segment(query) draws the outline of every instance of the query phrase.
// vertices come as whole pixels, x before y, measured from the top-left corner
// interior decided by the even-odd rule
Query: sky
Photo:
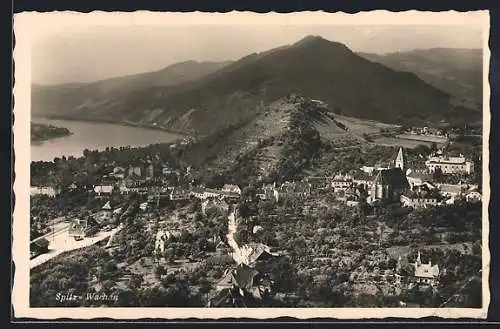
[[[214,19],[213,15],[188,20],[171,16],[163,16],[147,19],[142,16],[104,16],[97,18],[88,13],[74,16],[42,16],[22,20],[24,29],[18,28],[20,36],[27,35],[31,46],[31,79],[34,84],[52,84],[74,82],[90,82],[113,77],[158,70],[175,63],[188,60],[205,61],[217,61],[236,60],[249,54],[293,43],[308,35],[318,35],[326,39],[344,43],[353,51],[362,52],[383,53],[440,47],[463,48],[483,48],[484,23],[480,20],[468,15],[454,20],[445,16],[414,19],[394,19],[394,14],[376,19],[366,19],[354,15],[347,17],[319,15],[315,18],[310,15],[272,19],[252,16],[252,19],[244,19],[225,14]]]

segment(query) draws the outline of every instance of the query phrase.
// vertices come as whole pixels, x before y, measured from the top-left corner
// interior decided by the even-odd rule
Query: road
[[[62,222],[60,223],[54,224],[54,226],[53,231],[50,232],[44,235],[31,240],[31,244],[32,243],[43,238],[47,239],[48,240],[52,240],[53,235],[57,235],[64,231],[67,231],[69,227],[69,224],[67,223]]]
[[[79,249],[90,246],[109,237],[119,231],[122,227],[117,228],[107,232],[100,232],[95,235],[96,236],[83,238],[84,239],[76,242],[73,237],[69,236],[68,227],[67,225],[66,228],[54,233],[53,238],[50,235],[49,244],[49,252],[38,256],[30,260],[30,269],[34,268],[65,252],[74,250]]]

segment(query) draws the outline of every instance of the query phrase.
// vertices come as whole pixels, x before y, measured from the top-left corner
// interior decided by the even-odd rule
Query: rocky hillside
[[[302,96],[294,95],[289,95],[270,104],[262,112],[248,120],[244,124],[228,126],[190,146],[185,153],[184,160],[200,169],[203,177],[211,177],[214,185],[230,181],[237,183],[251,183],[256,176],[262,180],[281,181],[292,178],[308,167],[321,150],[325,141],[333,138],[337,140],[352,140],[351,136],[342,129],[337,126],[335,116],[329,108]],[[333,132],[324,136],[320,134],[319,130]]]

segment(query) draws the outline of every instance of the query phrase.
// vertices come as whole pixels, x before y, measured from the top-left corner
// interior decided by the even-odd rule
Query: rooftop
[[[405,175],[401,169],[402,168],[393,168],[387,169],[382,170],[377,174],[376,179],[377,183],[385,185],[389,185],[395,188],[408,188],[410,187]]]

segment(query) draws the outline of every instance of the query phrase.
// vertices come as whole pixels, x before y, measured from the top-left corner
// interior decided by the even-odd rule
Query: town
[[[253,306],[286,307],[480,307],[481,235],[482,182],[480,158],[436,146],[409,150],[401,147],[383,148],[389,156],[361,165],[352,163],[328,175],[306,176],[291,180],[215,181],[181,160],[183,152],[196,142],[187,139],[172,145],[153,145],[142,148],[108,148],[104,151],[85,150],[82,157],[57,158],[50,162],[34,162],[31,166],[31,303],[35,306],[52,306],[58,304],[50,292],[71,289],[81,294],[103,292],[120,296],[111,302],[97,301],[95,306],[161,306],[248,307]],[[429,134],[427,129],[410,128],[411,134]]]

